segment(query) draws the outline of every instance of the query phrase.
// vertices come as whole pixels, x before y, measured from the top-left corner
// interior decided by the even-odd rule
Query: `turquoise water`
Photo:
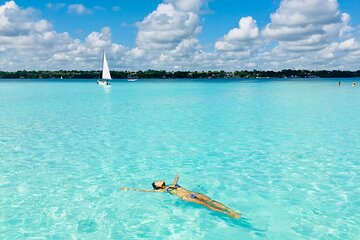
[[[357,239],[360,234],[360,106],[360,88],[352,88],[349,81],[343,88],[336,87],[336,80],[323,80],[313,81],[227,81],[223,80],[205,81],[162,81],[114,82],[111,89],[105,89],[90,81],[61,82],[57,81],[0,81],[0,235],[2,239],[241,239]],[[241,212],[243,219],[233,220],[223,215],[182,201],[173,196],[163,193],[120,192],[119,187],[123,186],[150,189],[154,180],[163,179],[170,183],[176,174],[180,174],[180,185],[205,194]]]

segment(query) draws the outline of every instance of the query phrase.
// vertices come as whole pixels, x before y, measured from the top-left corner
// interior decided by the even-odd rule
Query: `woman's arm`
[[[180,175],[176,175],[176,176],[172,184],[173,185],[174,185],[178,184],[179,176]]]
[[[139,189],[133,188],[123,187],[121,188],[120,189],[120,190],[125,191],[130,191],[145,192],[164,192],[166,191],[162,189],[158,190],[149,190]]]

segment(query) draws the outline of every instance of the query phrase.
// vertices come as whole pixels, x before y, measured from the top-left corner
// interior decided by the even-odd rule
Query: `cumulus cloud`
[[[202,47],[196,37],[201,31],[200,14],[202,7],[206,5],[206,1],[202,0],[164,0],[164,2],[159,4],[155,10],[145,17],[143,21],[137,23],[138,32],[136,40],[137,46],[131,53],[134,57],[142,56],[146,56],[148,62],[152,63],[157,68],[164,68],[179,67],[179,62],[185,62],[183,59],[186,58],[188,63],[182,66],[187,67],[191,65],[191,61],[195,58],[196,53]]]
[[[179,10],[185,12],[191,12],[198,13],[202,7],[203,6],[207,3],[206,2],[205,0],[167,0],[164,2],[169,3],[174,6]]]
[[[341,13],[337,0],[304,0],[300,1],[294,0],[282,0],[279,7],[276,12],[271,15],[271,22],[266,26],[262,32],[264,38],[273,40],[277,42],[277,46],[267,53],[265,59],[270,63],[269,68],[273,67],[277,64],[281,68],[287,67],[292,68],[307,68],[311,69],[322,68],[327,69],[344,67],[343,63],[346,61],[345,57],[353,54],[349,52],[345,54],[344,50],[349,47],[356,48],[355,39],[351,40],[353,33],[353,28],[349,26],[350,16],[346,13]],[[352,63],[347,64],[348,69],[354,69],[360,66]]]
[[[260,31],[257,26],[255,20],[251,17],[242,18],[239,24],[239,28],[235,28],[231,30],[222,38],[215,43],[215,48],[218,52],[212,53],[215,66],[226,69],[230,65],[232,70],[235,66],[243,69],[255,68],[270,70],[279,70],[285,68],[328,69],[355,69],[359,68],[359,63],[355,61],[359,59],[359,54],[360,50],[358,36],[354,33],[354,29],[349,25],[350,21],[350,16],[346,13],[341,13],[337,0],[282,0],[278,9],[271,16],[271,22]]]
[[[341,35],[343,31],[347,29],[347,24],[349,19],[349,15],[343,14],[339,11],[339,6],[336,0],[304,0],[300,1],[296,0],[282,0],[280,6],[276,12],[271,15],[271,23],[268,24],[263,31],[264,36],[272,39],[280,41],[282,47],[290,51],[312,51],[324,49]]]
[[[9,37],[21,34],[25,35],[29,34],[42,32],[48,30],[52,27],[50,23],[45,20],[26,21],[24,20],[31,19],[39,14],[36,10],[29,8],[25,10],[20,10],[20,9],[13,0],[4,4],[5,5],[0,6],[0,35],[5,37]]]
[[[92,12],[92,11],[88,9],[82,4],[73,4],[68,6],[68,12],[71,13],[72,13],[80,15],[91,14]]]
[[[242,17],[239,22],[239,28],[235,28],[231,30],[224,36],[222,40],[217,41],[215,44],[215,48],[219,50],[228,51],[244,51],[248,50],[254,45],[255,41],[259,36],[259,30],[257,26],[256,20],[251,17]]]
[[[179,66],[188,66],[192,65],[194,60],[197,53],[201,53],[202,48],[197,38],[190,38],[190,39],[186,39],[180,42],[175,48],[168,51],[165,51],[161,53],[159,58],[158,59],[153,61],[154,63],[158,64],[164,68],[169,68],[168,63],[173,63],[176,67],[177,69],[182,68]]]
[[[356,41],[355,38],[351,38],[351,39],[346,40],[340,43],[339,45],[339,49],[342,50],[352,50],[357,49],[359,45]]]
[[[0,6],[0,51],[2,55],[1,66],[2,70],[33,69],[70,69],[74,68],[89,69],[98,68],[99,57],[103,48],[108,51],[109,58],[113,58],[120,65],[124,59],[120,57],[124,55],[127,50],[124,46],[111,42],[111,28],[105,27],[99,32],[91,32],[83,43],[77,39],[73,39],[67,32],[59,33],[53,30],[53,26],[46,20],[39,18],[38,12],[30,8],[24,9],[20,8],[13,0]]]
[[[171,49],[175,47],[183,40],[191,37],[200,32],[201,28],[199,24],[199,16],[195,13],[191,11],[183,11],[184,5],[181,9],[170,3],[165,4],[160,4],[157,9],[147,16],[143,21],[138,23],[137,26],[139,30],[137,37],[137,46],[144,49]],[[193,2],[200,1],[196,0]],[[189,9],[194,9],[189,7]]]
[[[86,39],[86,42],[90,47],[95,48],[103,48],[109,46],[111,43],[111,29],[108,27],[104,27],[100,33],[98,32],[93,32],[88,35]]]

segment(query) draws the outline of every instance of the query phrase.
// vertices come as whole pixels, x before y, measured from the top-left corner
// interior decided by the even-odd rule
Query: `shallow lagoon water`
[[[98,86],[92,81],[29,81],[1,80],[0,85],[0,234],[2,239],[164,239],[356,239],[360,234],[360,159],[360,88],[352,88],[348,79],[344,87],[338,88],[335,80],[318,79],[290,81],[228,81],[224,80],[194,81],[140,81],[136,82],[114,81],[111,90]],[[176,174],[180,174],[180,184],[195,191],[201,192],[241,212],[243,218],[235,220],[201,207],[184,202],[171,195],[118,191],[123,186],[149,189],[154,180],[163,179],[170,183]]]

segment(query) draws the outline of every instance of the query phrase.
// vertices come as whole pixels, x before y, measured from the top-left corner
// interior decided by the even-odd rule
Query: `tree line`
[[[325,70],[314,71],[310,70],[297,70],[287,69],[280,71],[258,71],[260,70],[246,71],[248,70],[231,72],[221,71],[173,71],[157,70],[135,71],[111,71],[111,75],[115,79],[139,78],[140,79],[180,79],[191,78],[195,79],[208,78],[356,78],[360,77],[360,70],[356,71]],[[11,79],[42,79],[58,78],[69,79],[98,79],[101,75],[101,71],[86,71],[70,70],[48,71],[28,71],[24,70],[22,71],[10,72],[0,71],[0,78]]]

